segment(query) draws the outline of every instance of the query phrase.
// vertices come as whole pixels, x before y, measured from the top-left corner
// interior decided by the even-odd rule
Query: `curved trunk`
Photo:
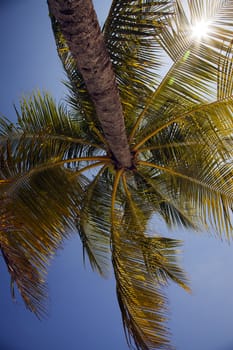
[[[64,36],[65,37],[78,68],[84,79],[87,89],[94,104],[97,114],[110,148],[117,162],[118,167],[129,168],[132,166],[132,159],[126,134],[122,107],[116,82],[110,59],[104,41],[93,5],[91,0],[48,0],[48,4],[51,12],[59,23]]]

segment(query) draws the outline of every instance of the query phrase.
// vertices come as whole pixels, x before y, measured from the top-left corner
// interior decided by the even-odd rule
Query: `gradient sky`
[[[91,271],[89,267],[83,268],[81,246],[77,237],[67,242],[63,250],[58,252],[57,256],[51,265],[48,278],[49,292],[49,315],[46,320],[38,321],[24,306],[18,295],[16,303],[11,300],[10,293],[9,277],[1,260],[0,261],[0,350],[65,350],[128,350],[122,327],[120,314],[115,296],[114,279],[104,280]],[[195,234],[191,232],[173,232],[172,234],[185,240],[182,262],[190,278],[193,292],[190,296],[174,285],[169,287],[168,294],[170,305],[170,327],[173,334],[172,338],[177,350],[233,350],[233,247],[219,241],[204,234]],[[48,16],[46,0],[0,0],[0,44],[1,50],[0,63],[0,112],[14,121],[15,117],[12,105],[23,95],[37,89],[49,91],[58,100],[64,96],[65,89],[61,83],[64,75],[57,56]],[[110,6],[110,0],[94,0],[101,24]],[[160,225],[162,233],[164,228]]]

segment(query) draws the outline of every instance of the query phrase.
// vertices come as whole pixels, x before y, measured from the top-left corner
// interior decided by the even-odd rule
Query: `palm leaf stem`
[[[105,148],[98,144],[92,143],[90,141],[76,138],[71,137],[67,136],[57,136],[49,135],[49,138],[52,140],[58,140],[71,142],[77,144],[87,145],[91,147],[99,148],[105,150]],[[104,139],[102,136],[101,142],[104,144],[106,144],[106,140],[104,143]]]
[[[95,156],[93,157],[79,157],[70,159],[66,159],[56,162],[53,163],[49,163],[45,165],[39,166],[31,170],[31,174],[35,172],[36,172],[49,169],[54,167],[63,165],[67,163],[87,161],[96,161],[105,162],[109,161],[109,157],[103,156]]]
[[[114,225],[114,216],[115,206],[117,190],[120,180],[121,177],[124,171],[124,169],[119,169],[121,170],[116,171],[115,179],[114,181],[112,193],[111,206],[111,211],[112,225]]]
[[[110,162],[108,157],[78,157],[80,158],[75,158],[66,160],[58,161],[60,162],[50,163],[45,165],[39,166],[30,170],[29,172],[25,173],[19,177],[14,183],[12,178],[12,184],[9,189],[8,187],[7,194],[9,195],[14,192],[16,188],[26,180],[37,173],[48,170],[49,169],[63,165],[67,163],[75,162],[88,161],[100,161],[94,164],[90,164],[94,167],[100,166],[100,162],[102,164],[108,164],[106,163]],[[79,170],[79,174],[87,170],[88,166],[85,167]],[[75,176],[79,175],[76,171]]]
[[[90,263],[94,271],[95,268],[103,277],[105,275],[101,267],[92,251],[92,250],[88,236],[84,229],[80,231],[80,238],[82,242],[83,248],[83,262],[85,267],[85,261],[86,253],[89,258]],[[104,165],[98,172],[88,188],[87,195],[84,199],[83,203],[83,207],[82,211],[85,212],[85,207],[89,206],[93,199],[93,193],[96,186],[101,176],[105,170],[107,166],[107,164],[101,163]],[[81,218],[80,223],[80,227],[84,227],[85,225],[85,220],[88,220],[85,215],[82,215]],[[91,165],[90,165],[85,168],[91,167]],[[100,166],[101,162],[99,162]]]
[[[130,199],[132,197],[130,193],[128,188],[125,173],[124,175],[123,173],[122,178],[123,187],[127,197]]]
[[[9,179],[1,179],[0,182],[0,184],[4,184],[9,183],[12,181]]]
[[[21,133],[17,134],[11,135],[10,136],[9,138],[9,135],[0,136],[0,142],[4,141],[8,141],[10,139],[12,142],[20,139],[23,137],[27,139],[44,138],[45,138],[48,136],[50,140],[54,140],[70,142],[77,144],[87,145],[91,147],[98,148],[105,150],[105,148],[99,144],[92,143],[88,140],[81,139],[63,135],[52,135],[48,133],[48,135],[44,134],[39,134],[38,132],[38,135],[32,134],[28,134]],[[102,143],[104,143],[103,141],[101,138]],[[106,140],[105,143],[106,145]]]
[[[177,148],[181,147],[198,145],[200,146],[201,144],[200,142],[196,142],[192,141],[194,142],[183,142],[177,143],[179,142],[164,144],[160,145],[150,146],[143,148],[140,149],[140,151],[141,153],[152,150],[157,150],[169,148]]]
[[[96,163],[88,165],[89,166],[82,167],[84,168],[77,170],[79,171],[75,171],[74,175],[70,178],[75,177],[86,171],[87,171],[96,167],[98,167],[102,165],[104,166],[100,169],[103,171],[107,165],[106,162],[96,162]]]
[[[170,168],[162,166],[157,165],[159,164],[154,164],[144,161],[138,161],[138,164],[144,166],[149,167],[160,170],[173,176],[176,176],[188,181],[194,183],[198,185],[209,189],[222,195],[226,195],[226,193],[221,191],[222,190],[217,189],[210,185],[206,183],[200,181],[190,176],[185,175],[181,173],[177,172]],[[233,194],[232,194],[228,196],[233,199]]]
[[[126,195],[128,199],[129,204],[133,214],[137,227],[139,227],[140,231],[144,232],[144,228],[140,221],[138,220],[138,216],[136,210],[135,211],[135,206],[133,202],[131,193],[130,192],[128,187],[126,177],[124,173],[122,176],[122,181],[124,190]]]
[[[110,148],[108,143],[106,139],[102,134],[98,128],[94,125],[91,125],[91,129],[96,135],[100,140],[107,148],[108,151],[110,151]]]

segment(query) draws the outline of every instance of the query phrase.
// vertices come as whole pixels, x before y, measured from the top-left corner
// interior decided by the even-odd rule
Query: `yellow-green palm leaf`
[[[67,75],[70,92],[67,107],[57,106],[49,96],[35,95],[21,102],[21,111],[17,111],[18,123],[14,125],[5,119],[0,119],[0,192],[3,204],[0,210],[3,224],[0,230],[0,246],[12,278],[16,282],[27,305],[38,314],[42,314],[45,287],[43,280],[50,258],[61,245],[71,229],[78,232],[92,267],[102,275],[108,274],[111,258],[116,279],[117,294],[129,346],[144,350],[169,347],[169,336],[166,328],[167,308],[165,288],[170,280],[188,290],[187,278],[175,259],[180,242],[165,238],[162,232],[151,232],[148,228],[159,214],[170,227],[179,226],[190,227],[194,229],[214,229],[219,237],[231,240],[233,229],[232,217],[233,199],[232,133],[233,123],[232,27],[230,22],[233,14],[233,1],[221,0],[206,1],[202,0],[188,1],[189,16],[185,12],[180,0],[172,1],[136,0],[132,1],[114,0],[103,30],[104,37],[118,85],[132,160],[131,168],[119,167],[101,127],[83,79],[64,39],[61,27],[51,14],[53,28],[59,55]],[[192,25],[204,18],[209,21],[209,32],[205,37],[195,38],[192,32]],[[163,62],[170,66],[169,70],[161,69]]]

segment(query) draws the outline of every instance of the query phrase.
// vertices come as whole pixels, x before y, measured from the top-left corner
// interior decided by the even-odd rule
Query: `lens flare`
[[[200,39],[204,37],[208,34],[209,28],[209,24],[211,24],[207,21],[202,20],[202,21],[199,22],[195,24],[192,28],[192,36],[198,39]]]

